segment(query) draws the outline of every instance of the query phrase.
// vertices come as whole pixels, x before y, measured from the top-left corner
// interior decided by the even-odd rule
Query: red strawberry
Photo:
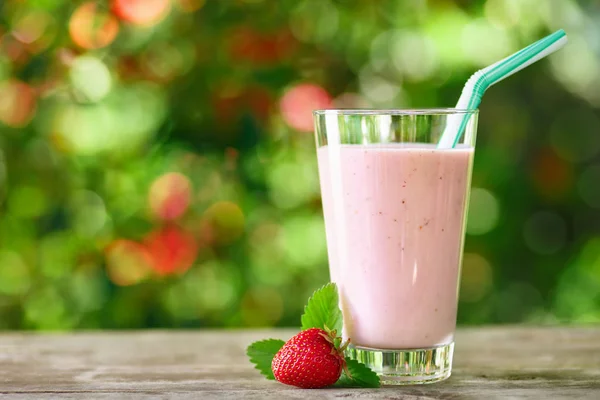
[[[343,353],[347,343],[339,348],[340,339],[336,337],[336,331],[329,332],[316,328],[312,328],[301,332],[289,340],[274,357],[271,366],[276,380],[282,383],[303,388],[320,388],[332,385],[338,380],[345,365]]]

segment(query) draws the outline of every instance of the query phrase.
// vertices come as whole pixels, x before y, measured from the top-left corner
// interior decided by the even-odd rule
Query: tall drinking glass
[[[347,355],[369,366],[380,375],[384,384],[407,384],[436,382],[448,378],[451,373],[460,271],[477,123],[477,110],[425,109],[421,110],[322,110],[314,112],[319,171],[324,213],[331,280],[337,284],[340,291],[340,305],[344,319],[344,338],[352,339]],[[449,119],[458,114],[468,114],[469,122],[456,148],[439,150],[436,145]]]

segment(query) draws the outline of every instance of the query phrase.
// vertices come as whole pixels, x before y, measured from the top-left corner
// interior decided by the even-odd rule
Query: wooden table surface
[[[552,399],[600,399],[600,328],[568,327],[537,328],[521,327],[462,328],[457,332],[454,372],[449,380],[434,385],[403,387],[386,387],[374,390],[352,389],[301,390],[263,379],[247,360],[244,348],[253,341],[268,337],[289,338],[294,332],[289,330],[264,331],[176,331],[108,332],[64,334],[0,334],[0,398],[81,398],[90,399],[119,398],[176,398],[320,399],[355,398],[388,399],[505,399],[513,398]]]

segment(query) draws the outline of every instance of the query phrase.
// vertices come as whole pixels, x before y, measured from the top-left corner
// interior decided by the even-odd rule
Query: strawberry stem
[[[335,345],[334,340],[332,337],[323,333],[319,332],[319,335],[323,337],[326,340],[333,345]]]
[[[323,326],[326,333],[318,333],[330,343],[332,344],[332,349],[331,354],[336,355],[339,357],[343,371],[349,379],[352,379],[352,376],[347,366],[346,360],[344,354],[344,352],[347,348],[351,341],[349,337],[342,345],[342,338],[337,336],[337,330],[330,330],[327,326]]]
[[[352,379],[352,376],[349,370],[346,362],[344,358],[343,364],[342,362],[342,367],[344,372],[349,379]]]
[[[342,340],[340,337],[336,337],[334,340],[334,345],[336,348],[340,348],[341,344],[341,340]]]
[[[353,379],[349,369],[348,368],[345,356],[344,357],[344,352],[352,340],[349,337],[346,342],[339,348],[338,353],[341,358],[342,368],[344,372],[349,379]]]
[[[350,343],[350,339],[348,339],[339,349],[340,352],[344,352]]]

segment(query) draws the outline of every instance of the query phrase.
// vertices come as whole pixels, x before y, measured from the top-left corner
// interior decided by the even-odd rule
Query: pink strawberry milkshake
[[[458,287],[468,195],[474,148],[465,146],[452,149],[437,149],[433,144],[393,144],[389,145],[356,145],[324,146],[318,149],[318,160],[327,238],[331,278],[340,288],[340,302],[344,318],[344,334],[355,346],[382,349],[424,349],[447,344],[453,341],[456,319]]]

